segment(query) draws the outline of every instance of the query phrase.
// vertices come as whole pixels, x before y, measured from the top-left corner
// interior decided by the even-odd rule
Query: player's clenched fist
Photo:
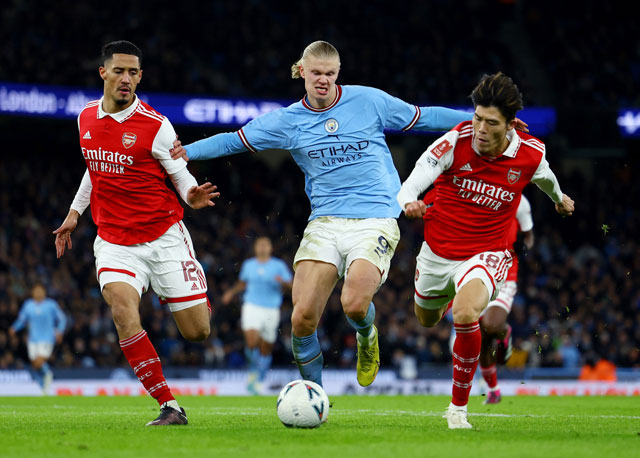
[[[574,211],[574,201],[570,197],[563,193],[563,197],[561,202],[555,204],[556,211],[563,216],[571,216]]]
[[[426,205],[422,200],[411,202],[406,204],[404,210],[405,215],[409,218],[422,218],[426,212]]]

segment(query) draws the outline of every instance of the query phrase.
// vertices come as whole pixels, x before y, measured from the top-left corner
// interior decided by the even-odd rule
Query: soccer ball
[[[327,395],[321,386],[313,382],[306,380],[296,380],[287,384],[281,391],[278,397],[277,404],[277,414],[280,420],[286,427],[307,428],[314,428],[319,426],[327,420],[329,412],[329,400]]]

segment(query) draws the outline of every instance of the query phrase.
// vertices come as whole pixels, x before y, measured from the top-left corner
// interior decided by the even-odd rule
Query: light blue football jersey
[[[282,287],[275,277],[279,276],[283,281],[288,282],[292,281],[292,274],[285,262],[277,258],[271,257],[267,262],[261,262],[255,257],[243,261],[239,277],[246,285],[245,293],[243,297],[244,302],[249,302],[256,305],[271,308],[278,308],[282,305],[283,295]]]
[[[55,343],[55,331],[63,333],[66,323],[66,317],[55,300],[46,297],[43,301],[37,302],[32,299],[27,299],[22,306],[17,319],[12,326],[15,331],[19,331],[28,324],[28,341],[35,343],[40,342]]]
[[[310,220],[320,216],[332,216],[350,218],[377,218],[398,217],[401,211],[395,197],[400,189],[401,183],[385,140],[384,129],[403,131],[414,129],[441,131],[450,129],[460,123],[471,119],[472,114],[441,107],[420,107],[409,104],[378,89],[362,86],[336,86],[337,96],[333,103],[324,109],[312,108],[305,99],[286,107],[263,115],[251,121],[237,132],[221,134],[185,146],[189,160],[209,159],[247,151],[256,152],[268,149],[287,149],[305,175],[305,190],[311,204]]]

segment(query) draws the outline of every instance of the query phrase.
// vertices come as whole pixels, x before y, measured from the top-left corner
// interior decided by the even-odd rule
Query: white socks
[[[356,333],[357,337],[357,341],[359,342],[361,346],[367,347],[371,345],[375,342],[376,333],[376,329],[372,324],[368,337],[363,337],[360,333]]]
[[[174,409],[180,411],[180,408],[178,402],[175,400],[170,400],[165,403],[165,405]]]

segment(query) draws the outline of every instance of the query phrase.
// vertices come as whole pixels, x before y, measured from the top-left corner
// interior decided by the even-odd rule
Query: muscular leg
[[[334,265],[318,261],[305,260],[298,263],[294,276],[292,291],[293,312],[291,318],[293,335],[306,336],[312,334],[316,329],[320,318],[330,295],[338,279],[337,269]]]
[[[124,340],[139,333],[142,329],[139,312],[139,307],[140,297],[136,289],[127,283],[121,282],[113,282],[105,285],[102,291],[103,297],[111,309],[113,320],[120,340]]]
[[[153,346],[146,333],[142,328],[138,309],[140,298],[136,289],[124,282],[113,282],[105,285],[102,292],[105,300],[110,307],[119,338],[121,348],[135,374],[148,392],[161,405],[166,403],[176,409],[180,409],[169,388],[164,377],[160,360]]]
[[[381,278],[381,273],[375,265],[368,261],[363,259],[356,259],[351,264],[347,273],[342,291],[341,298],[343,309],[347,317],[357,323],[365,318],[369,309],[372,299],[380,284]]]
[[[487,309],[481,320],[482,342],[482,348],[480,358],[480,365],[483,367],[489,367],[495,364],[495,357],[493,349],[493,344],[494,340],[504,338],[508,329],[507,322],[507,312],[500,307],[491,306]]]
[[[453,348],[453,374],[452,405],[462,407],[467,405],[472,382],[478,363],[481,347],[481,334],[478,322],[479,315],[488,303],[489,295],[486,287],[482,281],[476,278],[471,280],[460,289],[454,299],[452,306],[456,336]]]
[[[489,390],[484,403],[489,404],[499,403],[501,399],[501,395],[498,386],[498,380],[496,363],[497,359],[496,355],[495,340],[504,338],[508,330],[508,326],[506,322],[508,314],[502,307],[493,306],[486,309],[480,322],[482,334],[482,343],[479,363],[482,376],[486,383]]]
[[[480,279],[473,279],[462,287],[455,296],[452,309],[453,313],[454,323],[466,324],[478,321],[480,314],[488,304],[489,298],[489,294],[485,285]]]
[[[357,368],[357,381],[362,386],[369,386],[376,378],[380,364],[378,337],[377,331],[374,326],[375,308],[371,299],[379,287],[381,280],[381,273],[375,265],[365,259],[356,259],[349,267],[341,297],[342,306],[350,324],[357,332],[358,355]]]
[[[204,341],[210,334],[210,314],[206,301],[195,306],[172,313],[179,330],[185,339],[194,342]]]
[[[317,326],[328,299],[338,279],[337,269],[334,265],[318,261],[305,260],[298,263],[294,277],[292,291],[293,312],[291,317],[292,329],[292,350],[302,377],[317,383],[322,384],[321,374],[323,362],[322,354],[316,331]]]
[[[444,305],[438,309],[426,309],[422,307],[418,304],[414,302],[414,312],[420,324],[425,327],[432,327],[436,325],[442,318],[444,314],[448,309],[448,303]]]

